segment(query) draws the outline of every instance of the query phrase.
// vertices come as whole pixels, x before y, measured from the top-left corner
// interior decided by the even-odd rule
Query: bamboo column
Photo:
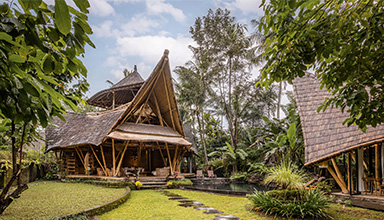
[[[380,179],[379,181],[380,176],[379,159],[379,148],[378,144],[373,145],[375,146],[375,179],[376,177],[375,182],[375,195],[377,195],[377,188],[378,188],[380,184]]]
[[[115,92],[114,91],[112,92],[113,96],[112,105],[112,109],[116,108],[115,107]]]
[[[107,166],[106,165],[105,158],[102,145],[100,145],[101,152],[104,165],[106,171],[107,171]],[[111,176],[109,172],[106,172],[105,171],[106,176]]]
[[[129,144],[129,142],[128,140],[125,146],[122,154],[121,155],[120,160],[118,164],[116,171],[115,169],[115,175],[114,173],[115,177],[118,173],[118,170],[120,170],[122,162],[123,159],[126,151]]]
[[[169,98],[169,94],[166,81],[165,78],[164,74],[163,76],[162,74],[163,78],[164,84],[166,92],[167,100],[169,107],[170,115],[174,131],[175,129],[175,125],[174,121],[172,108],[171,105]]]
[[[103,170],[104,173],[106,173],[106,169],[105,169],[100,161],[97,156],[91,144],[90,146],[92,151],[94,155],[100,166]]]
[[[115,148],[114,139],[112,139],[112,152],[113,166],[113,174],[117,173],[116,172],[116,163],[115,152]]]
[[[176,145],[176,148],[174,153],[174,157],[172,165],[173,166],[173,170],[176,171],[175,167],[176,165],[177,157],[178,147],[180,146]]]
[[[172,176],[174,173],[174,172],[172,168],[172,162],[171,157],[169,152],[169,148],[167,142],[165,142],[167,152],[170,166],[171,174]]]
[[[345,187],[346,185],[346,184],[342,175],[338,166],[335,158],[332,158],[331,160],[337,175],[340,180]]]
[[[348,189],[346,187],[340,180],[336,174],[330,166],[327,167],[327,168],[332,177],[334,178],[336,182],[342,190],[343,193],[348,193]]]

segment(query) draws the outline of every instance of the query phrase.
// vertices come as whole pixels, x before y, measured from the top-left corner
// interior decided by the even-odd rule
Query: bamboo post
[[[104,165],[105,169],[106,170],[107,170],[106,161],[105,163],[105,158],[102,145],[100,145],[101,152]],[[110,173],[106,172],[104,173],[108,176],[110,176]]]
[[[179,172],[180,170],[181,162],[182,162],[184,155],[186,152],[186,150],[184,150],[180,157],[176,166],[177,167],[178,167]]]
[[[139,144],[138,155],[138,166],[139,166],[141,159],[141,153],[142,147],[142,143]]]
[[[120,158],[120,160],[118,164],[117,169],[115,171],[115,177],[118,173],[118,169],[119,171],[122,163],[122,161],[124,157],[124,155],[129,144],[129,142],[128,140],[125,146],[122,154]]]
[[[116,108],[115,107],[115,93],[116,92],[112,91],[113,96],[112,105],[112,109]]]
[[[169,148],[167,142],[165,142],[166,147],[169,161],[171,173],[172,176],[174,173],[174,172],[172,168],[172,162],[171,157],[169,152]]]
[[[166,92],[167,100],[169,107],[170,115],[173,127],[174,131],[175,129],[175,124],[174,122],[172,109],[169,98],[169,94],[166,82],[165,77],[166,76],[162,75],[163,77],[164,85]]]
[[[348,159],[347,174],[348,183],[347,185],[348,189],[351,189],[351,171],[350,173],[351,168],[352,158],[351,153],[348,153]]]
[[[159,77],[160,74],[158,74],[157,78],[151,81],[146,81],[145,85],[149,84],[147,85],[148,88],[144,88],[144,86],[139,90],[146,89],[140,94],[146,94],[151,87],[153,87],[153,86]],[[124,123],[130,115],[132,112],[142,100],[143,97],[139,97],[136,103],[132,106],[130,110],[127,114],[123,119],[120,124]],[[163,69],[165,65],[168,61],[166,59],[165,62],[163,62],[160,68],[160,69],[156,70],[157,66],[156,66],[154,71],[158,70],[156,71],[160,72]]]
[[[327,168],[327,169],[331,175],[335,180],[336,182],[342,190],[343,193],[348,193],[348,190],[344,184],[343,186],[343,184],[333,170],[329,165]]]
[[[160,109],[159,107],[157,98],[155,94],[153,93],[152,95],[154,96],[155,104],[157,110],[160,123],[161,126],[164,127],[163,120]]]
[[[166,162],[163,155],[161,148],[159,148],[159,150],[161,155],[162,161],[163,159],[164,167],[168,166],[166,164]]]
[[[112,139],[112,152],[113,166],[113,172],[115,175],[116,171],[116,163],[115,152],[115,148],[114,139]]]
[[[77,148],[78,147],[75,147],[75,151],[76,151],[80,159],[82,164],[83,164],[84,169],[88,169],[87,168],[82,157],[81,156]]]
[[[379,148],[378,144],[373,145],[375,146],[375,185],[374,183],[375,187],[375,195],[377,195],[377,189],[380,184],[379,177],[380,179],[380,174],[379,170],[380,172],[379,163]]]
[[[173,170],[177,171],[175,169],[177,158],[178,147],[180,146],[176,145],[176,149],[175,149],[173,162],[172,167],[173,165]]]
[[[346,186],[346,184],[342,175],[338,166],[335,158],[332,158],[331,160],[337,175],[342,183]]]
[[[101,163],[96,154],[91,144],[90,146],[92,151],[94,155],[100,166],[103,170],[104,173],[106,173],[106,170]]]

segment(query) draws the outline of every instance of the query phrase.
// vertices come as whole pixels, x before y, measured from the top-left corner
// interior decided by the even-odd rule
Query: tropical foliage
[[[330,198],[324,195],[322,191],[316,190],[307,191],[307,190],[296,190],[289,193],[283,191],[277,195],[273,193],[258,191],[256,191],[248,197],[254,205],[254,210],[261,211],[269,215],[278,215],[283,217],[292,218],[310,219],[325,218],[330,218],[330,217],[326,210],[330,201]]]
[[[349,113],[349,117],[343,122],[349,125],[356,124],[365,131],[367,125],[375,126],[383,122],[384,107],[380,104],[384,101],[383,91],[384,77],[382,73],[384,69],[384,63],[382,59],[384,51],[382,42],[383,26],[384,1],[365,0],[337,1],[304,0],[292,1],[271,1],[263,0],[264,14],[258,27],[260,32],[269,36],[265,43],[265,49],[264,56],[267,62],[262,73],[262,84],[266,86],[285,80],[291,83],[294,78],[304,76],[308,70],[314,70],[321,81],[321,86],[332,92],[333,96],[325,100],[323,105],[319,109],[325,110],[329,106],[336,106]]]
[[[23,152],[23,145],[33,140],[38,136],[36,130],[37,126],[45,127],[52,121],[54,116],[64,119],[66,108],[70,108],[75,111],[78,103],[82,102],[83,95],[87,90],[88,84],[85,80],[87,71],[78,56],[84,55],[86,45],[94,46],[88,36],[93,32],[87,23],[89,3],[87,0],[74,0],[78,10],[66,4],[65,0],[55,0],[55,6],[51,7],[41,0],[19,0],[17,4],[12,1],[4,2],[0,7],[0,52],[1,56],[0,67],[0,120],[2,135],[8,137],[12,150],[12,156],[13,176],[0,195],[0,212],[1,214],[14,198],[6,197],[10,187],[20,174],[19,169],[22,163],[22,153],[19,158],[16,151]],[[21,186],[19,180],[19,188],[12,197],[16,198],[27,186]]]

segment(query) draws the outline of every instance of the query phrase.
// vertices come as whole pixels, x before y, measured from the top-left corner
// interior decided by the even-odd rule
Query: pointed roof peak
[[[129,73],[121,80],[112,86],[111,88],[116,88],[124,86],[135,85],[133,84],[143,83],[144,81],[144,80],[141,76],[137,71],[137,67],[138,66],[134,65],[134,69],[133,72]]]

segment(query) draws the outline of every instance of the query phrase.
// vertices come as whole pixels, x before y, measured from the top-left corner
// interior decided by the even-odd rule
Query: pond
[[[229,194],[245,195],[246,194],[252,193],[255,189],[261,191],[266,191],[271,190],[271,189],[264,186],[256,185],[257,184],[239,183],[232,183],[228,184],[207,184],[195,185],[189,188],[193,189],[203,191],[213,192]]]

